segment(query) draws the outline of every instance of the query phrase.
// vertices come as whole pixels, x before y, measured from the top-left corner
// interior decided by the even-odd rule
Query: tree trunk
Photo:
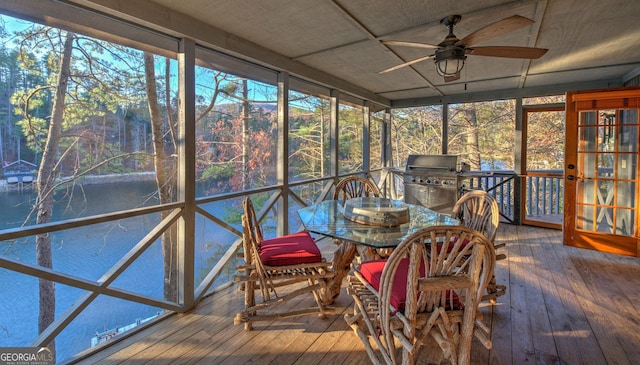
[[[248,100],[248,84],[247,79],[243,79],[243,92],[242,115],[242,190],[248,190],[249,188],[248,184],[249,166],[249,134],[250,104]]]
[[[60,60],[59,71],[46,143],[44,149],[36,183],[39,205],[35,224],[45,224],[50,222],[52,217],[54,201],[53,190],[55,179],[54,167],[56,163],[57,153],[61,136],[65,105],[65,99],[70,72],[72,48],[75,37],[74,33],[68,32],[66,38],[63,51]],[[39,279],[39,306],[38,330],[41,334],[55,319],[55,287],[53,281]],[[36,234],[36,256],[37,264],[43,267],[53,268],[50,234]],[[55,341],[47,345],[51,350],[55,351]]]
[[[169,161],[164,149],[163,136],[164,138],[162,118],[158,104],[154,66],[154,55],[145,51],[144,56],[146,89],[148,97],[148,102],[152,131],[152,136],[154,152],[154,164],[156,181],[160,203],[163,204],[174,201],[175,187],[175,162],[172,157]],[[164,296],[166,300],[177,301],[177,273],[178,268],[177,261],[177,232],[175,224],[162,234],[162,249],[164,264]],[[170,212],[162,211],[162,218],[165,218]],[[174,126],[169,126],[170,129]]]
[[[471,107],[464,110],[465,114],[465,118],[468,124],[468,130],[466,134],[467,140],[465,144],[466,155],[467,155],[469,160],[468,162],[472,170],[481,170],[481,161],[479,144],[477,115],[475,107]]]

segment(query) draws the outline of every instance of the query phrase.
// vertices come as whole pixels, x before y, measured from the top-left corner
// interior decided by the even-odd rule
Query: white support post
[[[178,302],[181,303],[185,312],[194,307],[194,263],[195,251],[194,247],[195,227],[195,184],[196,180],[195,171],[195,90],[195,40],[184,38],[180,42],[180,47],[178,55],[179,71],[179,83],[178,156],[178,200],[185,203],[184,212],[178,223],[178,279]]]
[[[288,216],[288,203],[289,191],[288,180],[289,182],[288,169],[289,145],[288,141],[289,119],[288,121],[289,109],[289,100],[288,96],[289,86],[289,74],[281,71],[278,75],[278,110],[277,121],[278,125],[277,154],[277,184],[282,187],[282,193],[277,204],[277,235],[281,236],[289,233]]]

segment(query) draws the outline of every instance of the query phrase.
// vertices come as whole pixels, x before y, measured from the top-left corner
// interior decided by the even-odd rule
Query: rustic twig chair
[[[502,248],[505,244],[495,245],[495,239],[500,220],[500,214],[498,204],[494,197],[485,191],[481,190],[471,190],[459,198],[453,209],[453,216],[461,221],[464,226],[472,228],[486,235],[493,245],[495,250]],[[487,292],[483,297],[483,301],[488,300],[495,302],[496,298],[506,293],[506,286],[497,284],[494,274],[491,279],[487,287]],[[496,260],[506,259],[506,255],[502,253],[496,255]]]
[[[430,358],[437,354],[453,364],[469,364],[478,305],[481,295],[489,281],[495,255],[491,244],[483,234],[464,226],[437,226],[423,229],[413,234],[400,243],[387,260],[362,262],[359,270],[349,277],[348,293],[354,298],[354,315],[346,314],[345,319],[364,344],[366,351],[374,364],[397,364],[400,351],[403,364],[413,364],[420,350],[437,349],[437,353],[423,355]]]
[[[240,287],[245,293],[245,306],[244,311],[237,313],[234,319],[234,324],[244,323],[246,331],[253,329],[251,322],[293,317],[318,313],[323,318],[333,309],[325,307],[327,281],[335,276],[328,262],[323,258],[313,238],[306,231],[265,240],[262,233],[251,199],[246,197],[243,203],[244,213],[242,217],[243,235],[244,265],[238,267],[239,273],[234,280],[242,282]],[[270,310],[298,296],[312,292],[317,306],[302,309],[296,308],[286,309],[286,304],[275,309]],[[256,294],[258,290],[262,298],[261,303],[256,303]],[[306,281],[306,285],[299,284]]]
[[[367,178],[356,176],[351,176],[346,178],[337,183],[333,195],[333,200],[337,200],[342,203],[349,198],[362,197],[378,197],[382,195],[376,184]]]

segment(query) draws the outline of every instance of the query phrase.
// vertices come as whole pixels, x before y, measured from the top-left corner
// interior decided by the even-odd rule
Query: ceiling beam
[[[333,5],[351,22],[364,32],[367,36],[368,40],[376,40],[379,44],[382,47],[396,58],[401,63],[409,62],[403,58],[391,48],[387,45],[383,44],[379,37],[374,34],[367,28],[352,14],[334,0],[330,0]],[[413,66],[409,66],[422,80],[426,82],[429,87],[434,90],[440,95],[444,95],[430,80],[416,70]]]
[[[542,22],[546,10],[547,4],[547,0],[542,0],[537,3],[535,10],[534,19],[534,23],[532,24],[530,29],[528,47],[536,47],[537,42],[539,35]],[[525,60],[521,73],[519,84],[519,88],[523,88],[525,86],[526,80],[530,67],[532,59]]]
[[[531,97],[563,94],[569,91],[597,89],[617,87],[623,86],[619,78],[614,80],[603,80],[587,82],[551,85],[523,88],[508,89],[480,92],[473,92],[462,94],[421,98],[412,98],[393,101],[391,107],[396,108],[415,107],[431,105],[436,105],[446,103],[451,104],[511,99],[519,97]]]

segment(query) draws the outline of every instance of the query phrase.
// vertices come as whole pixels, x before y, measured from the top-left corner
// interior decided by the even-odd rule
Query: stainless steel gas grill
[[[462,193],[465,181],[464,172],[468,169],[466,164],[461,164],[458,155],[409,155],[404,173],[404,200],[406,203],[419,204],[436,211],[446,214],[451,214],[454,206],[459,197]]]

